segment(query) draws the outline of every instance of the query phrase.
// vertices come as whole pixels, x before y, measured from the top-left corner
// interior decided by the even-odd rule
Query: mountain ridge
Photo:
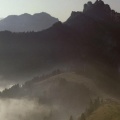
[[[120,27],[113,24],[107,24],[106,22],[102,22],[98,19],[97,21],[92,14],[91,16],[82,12],[73,12],[71,17],[64,23],[60,22],[55,23],[53,26],[47,29],[40,32],[17,33],[7,32],[9,31],[4,32],[0,32],[1,58],[0,64],[2,73],[5,78],[10,80],[17,79],[23,75],[24,77],[27,73],[27,76],[34,76],[34,74],[38,74],[42,71],[53,69],[55,67],[64,66],[65,67],[75,65],[76,69],[78,68],[82,73],[91,77],[95,79],[99,79],[99,82],[103,85],[110,89],[111,88],[107,86],[116,87],[116,95],[118,91],[119,75],[119,70],[120,50],[119,45],[120,47],[119,37],[120,39],[119,33]],[[88,66],[93,65],[97,70],[93,71],[93,67]],[[103,75],[99,76],[99,71]],[[92,74],[97,71],[96,75]],[[85,67],[81,67],[83,63]],[[108,76],[106,80],[105,74]],[[111,89],[111,93],[113,92]],[[96,13],[93,14],[96,15]]]
[[[39,13],[37,13],[32,15],[27,13],[26,13],[19,15],[10,15],[5,18],[1,20],[0,21],[0,31],[4,31],[6,30],[14,32],[23,32],[36,31],[40,31],[46,29],[50,27],[55,23],[59,21],[58,19],[53,17],[47,13],[43,12]]]

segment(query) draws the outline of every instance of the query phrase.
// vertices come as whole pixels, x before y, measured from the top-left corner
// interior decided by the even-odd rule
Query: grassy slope
[[[38,86],[44,85],[48,85],[52,84],[57,80],[55,79],[63,78],[67,80],[68,81],[75,82],[76,83],[83,84],[96,94],[95,97],[96,95],[102,97],[106,97],[106,94],[96,86],[92,79],[90,79],[84,76],[76,74],[75,72],[70,72],[68,73],[64,73],[57,75],[51,77],[39,83],[37,83],[35,84],[36,88]]]
[[[114,103],[109,103],[105,104],[100,107],[87,118],[86,120],[120,120],[120,104]]]

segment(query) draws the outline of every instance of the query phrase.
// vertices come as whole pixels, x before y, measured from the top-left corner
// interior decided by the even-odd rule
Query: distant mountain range
[[[44,12],[40,13],[37,13],[33,15],[27,14],[27,13],[17,16],[19,15],[11,15],[5,18],[1,19],[0,20],[0,31],[4,31],[6,30],[14,32],[23,32],[36,31],[40,31],[46,29],[50,27],[55,23],[58,22],[58,19],[53,17],[50,15]]]

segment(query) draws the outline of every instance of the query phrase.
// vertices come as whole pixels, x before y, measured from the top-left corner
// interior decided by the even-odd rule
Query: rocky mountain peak
[[[101,18],[101,20],[110,20],[116,22],[120,22],[120,14],[111,9],[111,7],[107,4],[103,3],[105,2],[101,0],[96,0],[95,3],[90,2],[92,1],[88,1],[88,3],[84,4],[83,14],[84,13],[91,16],[92,15],[93,16],[94,14],[97,18]]]
[[[109,5],[104,3],[102,0],[97,0],[95,1],[97,2],[93,3],[90,1],[89,0],[87,4],[84,4],[84,8],[83,12],[86,12],[92,9],[94,9],[99,10],[97,9],[101,10],[99,9],[106,11],[107,12],[111,11],[111,9]]]

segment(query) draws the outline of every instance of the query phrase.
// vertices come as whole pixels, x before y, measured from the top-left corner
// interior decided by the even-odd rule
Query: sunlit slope
[[[120,104],[114,103],[108,103],[100,107],[87,118],[86,120],[120,120]]]
[[[67,72],[69,73],[64,73],[53,76],[43,81],[35,83],[34,85],[36,88],[39,87],[43,86],[43,90],[45,86],[50,86],[50,85],[53,86],[56,82],[61,81],[63,80],[61,79],[65,79],[67,82],[71,82],[84,85],[85,86],[91,91],[93,92],[95,96],[99,96],[103,97],[107,95],[100,89],[99,89],[92,79],[89,79],[89,78],[82,75],[80,75],[74,72]],[[50,87],[46,87],[48,88]]]
[[[70,115],[77,116],[81,114],[81,113],[85,111],[85,110],[89,104],[91,99],[94,98],[98,97],[98,96],[102,98],[108,98],[109,96],[105,94],[105,92],[98,87],[95,83],[94,80],[84,76],[76,73],[77,72],[70,72],[66,73],[63,73],[55,75],[50,76],[45,79],[39,78],[36,80],[27,81],[25,84],[20,87],[17,85],[14,86],[9,89],[4,90],[1,94],[1,97],[10,98],[27,98],[32,99],[30,98],[37,99],[40,104],[50,105],[48,106],[54,105],[55,107],[60,106],[60,112],[61,110],[63,114],[67,114],[69,117]]]
[[[66,112],[70,117],[70,115],[74,115],[77,116],[78,114],[83,112],[89,103],[90,99],[95,97],[99,95],[100,96],[102,96],[102,91],[99,90],[92,80],[85,77],[77,74],[74,72],[69,72],[67,73],[63,73],[49,77],[46,79],[39,81],[35,82],[33,81],[27,88],[27,84],[24,86],[23,87],[21,91],[22,91],[23,96],[31,98],[39,98],[40,103],[49,105],[53,104],[61,107],[61,110],[66,111]]]
[[[21,87],[19,85],[15,85],[13,86],[9,89],[5,89],[1,94],[2,97],[8,97],[12,98],[17,97],[38,97],[48,99],[52,98],[50,99],[54,100],[53,99],[58,101],[58,99],[62,101],[66,99],[67,102],[70,98],[71,99],[79,101],[83,99],[83,102],[87,101],[87,104],[91,98],[95,98],[99,96],[99,97],[104,98],[109,98],[108,94],[100,87],[96,84],[95,80],[89,77],[84,76],[86,75],[81,75],[75,72],[66,72],[68,73],[64,73],[53,75],[51,75],[45,78],[40,78],[38,77],[35,81],[34,79],[30,81],[25,82]],[[96,81],[100,81],[98,80],[96,79]],[[73,96],[75,97],[72,97]]]

